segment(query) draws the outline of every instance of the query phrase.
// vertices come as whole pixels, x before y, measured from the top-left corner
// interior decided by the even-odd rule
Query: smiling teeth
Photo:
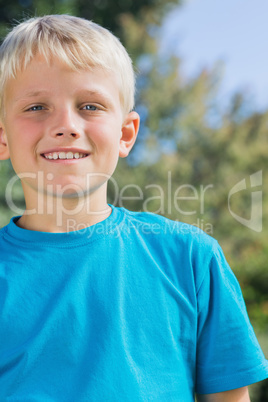
[[[87,156],[87,154],[76,152],[74,153],[70,151],[68,152],[56,152],[45,154],[44,153],[44,157],[47,159],[54,160],[60,159],[62,160],[69,159],[78,159],[83,158]]]

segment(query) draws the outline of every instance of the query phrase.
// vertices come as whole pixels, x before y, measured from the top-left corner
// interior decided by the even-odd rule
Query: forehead
[[[24,70],[17,72],[16,76],[7,80],[5,91],[5,99],[15,101],[23,97],[36,97],[47,94],[53,95],[60,92],[63,93],[80,91],[81,90],[102,93],[108,97],[113,98],[115,102],[120,99],[119,87],[117,78],[115,73],[111,71],[102,68],[94,67],[87,69],[76,69],[72,68],[58,59],[54,58],[47,62],[44,57],[38,55],[31,60]]]

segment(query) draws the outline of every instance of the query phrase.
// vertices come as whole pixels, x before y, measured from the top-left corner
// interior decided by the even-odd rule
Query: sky
[[[229,98],[232,93],[238,90],[246,91],[248,101],[252,103],[252,107],[262,111],[268,108],[268,0],[186,0],[184,5],[172,11],[167,17],[163,27],[163,33],[162,46],[181,57],[183,61],[182,69],[186,76],[190,76],[204,68],[212,68],[219,60],[224,63],[220,95],[222,99]]]

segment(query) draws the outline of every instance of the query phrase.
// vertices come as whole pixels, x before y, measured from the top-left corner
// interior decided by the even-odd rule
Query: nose
[[[79,120],[74,111],[73,111],[66,109],[64,109],[54,114],[54,116],[51,128],[51,133],[53,137],[63,137],[76,139],[80,138],[81,134],[81,126],[80,128]]]
[[[69,132],[68,128],[67,131],[65,128],[61,128],[60,132],[61,130],[61,132],[56,133],[57,138],[58,137],[63,136],[70,136],[74,138],[80,137],[79,136],[79,134],[75,132]]]

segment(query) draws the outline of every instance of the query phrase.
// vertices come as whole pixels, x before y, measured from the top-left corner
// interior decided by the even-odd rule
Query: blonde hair
[[[119,80],[119,86],[120,96],[123,112],[127,113],[132,110],[134,106],[135,76],[131,60],[126,50],[119,40],[108,30],[93,22],[82,18],[66,15],[49,15],[45,16],[33,18],[21,23],[12,29],[3,42],[0,48],[0,110],[2,113],[4,91],[7,80],[16,75],[19,71],[23,71],[35,55],[40,54],[49,62],[51,58],[55,56],[68,65],[72,69],[76,70],[83,69],[101,68],[108,71],[114,72]]]

